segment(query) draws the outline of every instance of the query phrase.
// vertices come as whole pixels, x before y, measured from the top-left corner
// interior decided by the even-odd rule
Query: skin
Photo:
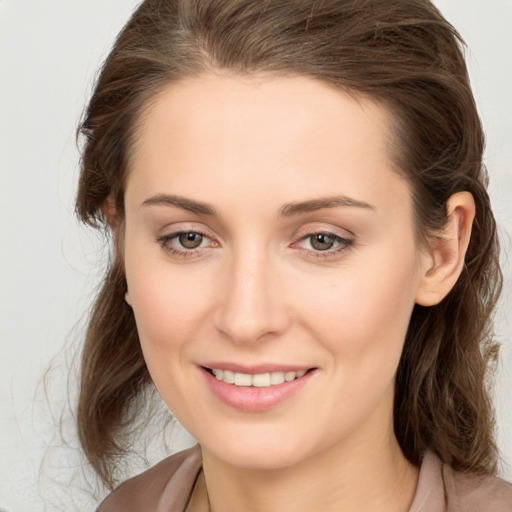
[[[461,270],[474,210],[471,196],[465,192],[451,198],[448,209],[449,218],[444,239],[421,251],[415,241],[410,188],[395,170],[390,150],[390,121],[388,111],[372,101],[354,98],[313,79],[302,77],[240,77],[221,73],[206,74],[171,85],[152,102],[142,117],[126,184],[123,254],[129,293],[147,366],[163,400],[202,447],[204,474],[193,498],[193,510],[207,509],[207,495],[212,511],[408,510],[415,491],[418,471],[405,460],[394,436],[392,418],[394,378],[414,303],[429,305],[440,301],[453,285]],[[294,395],[266,411],[246,412],[220,402],[205,384],[203,365],[210,361],[225,361],[248,365],[268,363],[314,368],[305,385]],[[183,248],[177,236],[180,231],[204,234],[198,249]],[[345,197],[344,204],[305,208],[289,206],[314,200]],[[330,234],[333,248],[321,252],[312,245],[314,233]],[[207,205],[215,214],[194,210],[183,199]]]

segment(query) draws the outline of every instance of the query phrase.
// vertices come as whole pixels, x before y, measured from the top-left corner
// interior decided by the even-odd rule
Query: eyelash
[[[332,232],[320,231],[315,231],[305,235],[291,245],[301,251],[306,257],[315,259],[324,260],[330,258],[335,258],[351,248],[354,242],[353,239],[342,237]],[[185,248],[179,249],[170,243],[181,235],[193,234],[212,240],[204,233],[197,230],[184,230],[156,237],[156,240],[164,250],[177,259],[183,259],[202,256],[210,247],[200,247],[192,249]],[[323,235],[330,238],[339,245],[333,249],[319,250],[295,247],[300,243],[319,235]]]

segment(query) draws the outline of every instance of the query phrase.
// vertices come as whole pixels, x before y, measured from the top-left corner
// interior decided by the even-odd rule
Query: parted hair
[[[429,0],[146,0],[138,7],[118,37],[99,74],[95,88],[78,131],[83,155],[75,211],[85,223],[108,230],[105,208],[108,200],[115,204],[118,225],[113,235],[122,238],[124,188],[127,168],[141,115],[154,97],[172,83],[212,70],[225,70],[238,74],[302,75],[312,77],[350,93],[369,97],[384,106],[392,119],[395,166],[411,187],[418,244],[426,244],[441,232],[447,218],[447,199],[458,191],[469,191],[475,199],[476,215],[463,271],[454,288],[440,304],[430,307],[414,306],[396,378],[394,422],[396,436],[406,457],[417,466],[428,449],[456,469],[491,474],[496,471],[497,453],[493,438],[493,412],[488,388],[497,348],[492,336],[492,315],[501,286],[496,227],[486,188],[486,172],[483,163],[484,135],[469,82],[462,38]],[[79,437],[86,457],[104,482],[112,487],[114,465],[130,445],[131,424],[152,385],[140,346],[133,311],[124,301],[126,286],[119,240],[90,314],[82,355],[77,421]]]

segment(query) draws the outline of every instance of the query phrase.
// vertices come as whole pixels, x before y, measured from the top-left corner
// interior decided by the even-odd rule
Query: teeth
[[[235,380],[234,384],[238,386],[251,386],[252,384],[252,377],[250,374],[236,373],[235,374]]]
[[[269,387],[271,384],[271,378],[270,373],[265,373],[267,374],[261,374],[253,375],[251,379],[251,382],[252,386],[257,387]]]
[[[285,380],[284,372],[273,372],[271,373],[270,374],[270,384],[273,385],[282,384]]]
[[[254,375],[241,373],[218,369],[211,369],[217,379],[229,384],[233,384],[237,386],[250,387],[268,387],[281,384],[285,382],[289,382],[302,377],[306,374],[306,370],[302,370],[297,372],[274,372]]]
[[[235,382],[235,373],[231,371],[226,370],[223,372],[223,376],[221,380],[222,380],[227,383],[232,384],[236,383]]]

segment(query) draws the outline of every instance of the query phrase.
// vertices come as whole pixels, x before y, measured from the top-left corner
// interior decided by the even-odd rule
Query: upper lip
[[[200,365],[209,369],[213,369],[228,370],[237,373],[252,374],[252,375],[276,372],[293,372],[306,371],[312,368],[312,366],[274,363],[269,363],[253,364],[249,365],[232,362],[209,362]]]

